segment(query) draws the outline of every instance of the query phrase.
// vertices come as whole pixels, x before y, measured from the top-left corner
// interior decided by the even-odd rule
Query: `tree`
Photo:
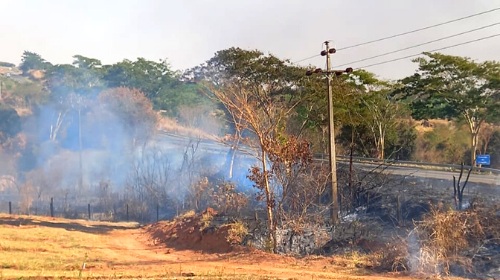
[[[498,131],[498,128],[492,125],[487,123],[483,123],[480,132],[479,142],[478,145],[479,153],[484,155],[488,153],[488,147],[496,131]]]
[[[30,83],[25,83],[17,84],[13,91],[13,95],[17,97],[22,98],[24,102],[23,102],[25,106],[30,107],[33,105],[39,105],[47,100],[50,94],[44,89],[42,84],[33,82]]]
[[[376,152],[376,158],[381,159],[385,159],[385,151],[387,147],[387,143],[386,141],[390,133],[394,131],[398,122],[398,118],[402,115],[401,105],[390,99],[387,92],[374,92],[361,97],[362,107],[363,111],[361,117],[363,121],[363,125],[367,127],[371,134],[374,144]]]
[[[254,149],[257,157],[261,163],[260,167],[254,166],[251,170],[251,174],[247,177],[255,182],[255,187],[261,190],[263,198],[266,204],[268,222],[269,238],[274,252],[277,252],[276,222],[274,213],[277,193],[273,190],[271,181],[272,168],[269,164],[268,159],[274,158],[278,155],[277,150],[278,143],[286,143],[286,136],[282,131],[287,119],[298,103],[290,105],[268,91],[269,87],[262,85],[259,87],[254,84],[250,85],[234,83],[232,84],[225,82],[223,87],[218,87],[208,83],[204,84],[209,90],[206,95],[213,97],[224,106],[228,113],[233,119],[238,121],[235,125],[235,129],[239,131],[246,131],[250,137],[246,139],[245,143]],[[285,166],[288,166],[294,162],[284,162]],[[243,135],[241,132],[237,135]]]
[[[50,63],[46,61],[38,54],[33,52],[25,51],[24,50],[22,57],[20,67],[19,67],[22,71],[25,76],[30,70],[44,70],[48,69],[51,65]]]
[[[120,87],[135,88],[140,90],[151,100],[158,95],[162,88],[169,84],[174,80],[173,76],[174,74],[166,60],[160,60],[160,62],[149,61],[143,58],[138,58],[137,61],[124,60],[121,62],[111,65],[107,65],[103,67],[105,72],[103,77],[109,88]]]
[[[12,67],[15,67],[16,65],[12,63],[0,61],[0,67],[10,67],[8,68]]]
[[[0,141],[1,141],[7,138],[13,137],[21,131],[21,120],[16,110],[2,105],[0,105]]]
[[[133,89],[122,87],[102,91],[99,95],[98,99],[102,107],[101,108],[115,115],[132,137],[134,146],[141,141],[144,146],[154,131],[157,118],[150,100],[146,97],[144,93],[137,89]]]
[[[416,119],[431,118],[463,119],[467,122],[470,133],[471,165],[476,166],[476,153],[480,129],[484,122],[496,122],[500,116],[500,63],[486,61],[482,63],[475,62],[468,58],[446,55],[438,53],[424,53],[428,58],[423,57],[413,60],[420,65],[416,74],[402,80],[403,87],[401,91],[411,102],[412,114]]]
[[[85,57],[81,55],[76,55],[72,57],[74,58],[73,65],[74,65],[79,68],[90,69],[94,69],[99,68],[103,65],[102,64],[100,60],[91,58]]]

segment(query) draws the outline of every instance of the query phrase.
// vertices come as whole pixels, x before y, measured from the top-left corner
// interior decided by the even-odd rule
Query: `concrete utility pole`
[[[331,68],[330,54],[336,53],[336,49],[332,48],[329,48],[329,41],[325,41],[325,50],[321,51],[321,55],[326,57],[327,69],[324,73],[319,67],[313,71],[307,71],[306,75],[309,76],[313,74],[325,73],[327,76],[328,100],[328,111],[329,127],[328,131],[329,137],[329,144],[328,148],[329,152],[329,157],[331,189],[331,218],[332,224],[337,224],[339,220],[339,206],[338,191],[336,159],[335,132],[333,110],[332,76],[332,74],[338,76],[344,73],[352,73],[353,69],[351,67],[344,70],[336,70],[332,71]]]

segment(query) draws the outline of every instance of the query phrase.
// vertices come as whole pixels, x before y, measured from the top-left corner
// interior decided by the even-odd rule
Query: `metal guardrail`
[[[451,171],[460,170],[461,165],[449,164],[443,164],[411,161],[397,160],[383,159],[369,158],[353,156],[353,161],[358,163],[386,165],[406,167],[427,167],[428,169],[441,170],[449,170]],[[205,147],[204,149],[214,153],[227,153],[227,151],[222,151],[213,146],[227,147],[222,143],[214,140],[200,139],[200,144],[207,144],[213,147]],[[487,168],[483,167],[472,167],[474,171],[482,173],[500,174],[500,169]],[[166,132],[160,132],[161,135],[174,138],[186,140],[198,140],[191,137],[178,135]],[[328,154],[314,154],[314,160],[328,160]],[[338,161],[349,161],[350,157],[348,156],[336,156]],[[249,155],[249,149],[239,149],[239,151]],[[468,169],[472,166],[464,166],[464,168]]]
[[[410,167],[408,166],[419,167],[434,167],[435,169],[460,170],[462,165],[448,164],[443,164],[423,162],[396,160],[381,159],[360,157],[353,157],[353,161],[358,162],[368,163],[375,164],[380,164],[396,166],[402,166]],[[484,173],[500,174],[500,169],[487,168],[483,167],[472,167],[473,171]],[[336,156],[337,160],[344,161],[349,161],[350,157],[348,156]],[[327,155],[315,155],[315,158],[326,158],[327,160]],[[464,165],[464,169],[470,169],[471,166]]]

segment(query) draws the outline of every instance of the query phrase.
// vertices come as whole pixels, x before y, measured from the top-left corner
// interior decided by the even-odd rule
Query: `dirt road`
[[[250,248],[236,248],[234,252],[221,254],[169,248],[152,237],[151,232],[132,223],[114,223],[59,219],[45,217],[0,215],[0,275],[2,279],[17,279],[21,277],[32,277],[32,279],[53,279],[62,277],[66,279],[79,279],[83,277],[90,279],[139,279],[259,279],[371,279],[375,280],[392,278],[411,279],[400,275],[388,274],[377,274],[360,264],[366,264],[361,256],[348,258],[312,256],[298,259],[293,257],[270,254]],[[214,240],[205,235],[206,241]]]
[[[208,254],[186,250],[178,251],[158,245],[151,244],[143,229],[130,229],[126,230],[115,230],[109,233],[109,238],[107,243],[95,248],[110,259],[107,266],[117,272],[126,272],[132,269],[145,271],[149,273],[164,273],[168,275],[201,276],[218,276],[239,278],[243,275],[259,277],[273,277],[284,279],[387,279],[387,275],[375,275],[366,270],[361,270],[355,267],[355,263],[350,263],[332,258],[320,257],[312,257],[300,259],[289,257],[272,255],[257,251],[247,252],[249,251],[224,254]]]

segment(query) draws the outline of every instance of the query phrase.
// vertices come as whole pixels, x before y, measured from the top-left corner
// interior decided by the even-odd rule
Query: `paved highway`
[[[453,180],[453,174],[458,178],[459,173],[455,172],[438,170],[433,170],[426,168],[399,166],[382,166],[378,168],[385,168],[384,173],[413,177],[434,179],[443,180]],[[192,138],[165,133],[160,133],[159,136],[160,147],[179,151],[179,148],[185,148],[190,144],[195,144],[198,140]],[[228,151],[228,146],[216,141],[210,140],[199,140],[198,149],[202,151],[215,154],[226,155]],[[492,174],[470,174],[469,183],[496,185],[500,185],[500,175]],[[356,166],[365,170],[371,170],[377,166],[377,163],[363,163],[355,162]],[[251,159],[254,158],[250,155],[251,151],[247,149],[245,153],[239,153],[238,156]],[[348,164],[344,161],[339,161],[339,164]],[[463,180],[465,179],[466,173],[464,170]]]
[[[453,174],[458,180],[459,172],[444,171],[436,170],[432,170],[415,167],[392,166],[388,166],[385,170],[386,173],[405,176],[411,177],[428,178],[436,179],[441,180],[453,180]],[[471,173],[469,180],[469,183],[476,183],[494,185],[498,185],[500,182],[500,176],[495,174],[475,174]],[[355,163],[355,165],[365,170],[372,169],[376,166],[375,165],[362,163]],[[466,171],[464,170],[462,181],[466,179]]]

